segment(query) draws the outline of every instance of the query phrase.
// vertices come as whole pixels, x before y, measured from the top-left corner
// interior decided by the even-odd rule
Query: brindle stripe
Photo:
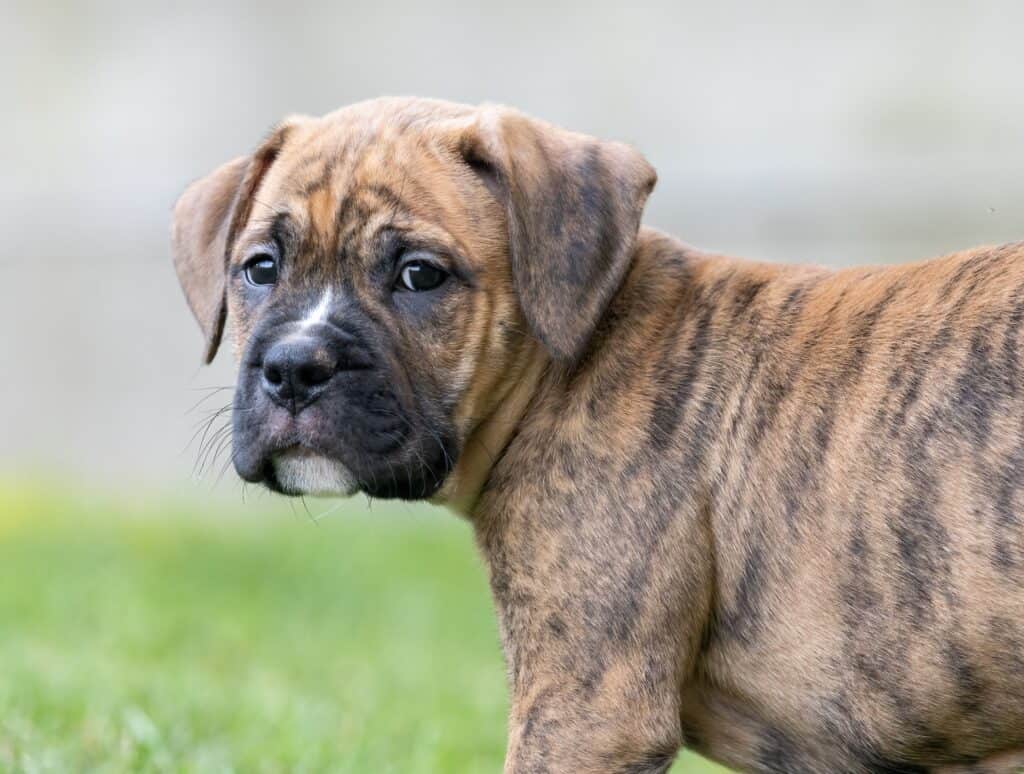
[[[961,432],[969,438],[975,452],[981,453],[989,440],[993,416],[1004,397],[1002,370],[1002,364],[997,365],[993,362],[991,345],[988,340],[990,335],[988,329],[978,328],[972,335],[967,357],[953,386],[953,401],[957,411],[956,416]]]
[[[756,632],[762,623],[761,598],[766,587],[766,574],[767,568],[765,540],[762,534],[752,529],[746,535],[746,545],[741,574],[735,592],[732,604],[722,608],[719,614],[719,626],[715,628],[715,633],[738,639],[745,645],[752,645]]]
[[[741,317],[743,314],[751,312],[757,298],[761,292],[768,284],[768,280],[763,280],[745,281],[741,279],[737,282],[739,286],[735,293],[732,303],[732,315],[734,319]]]
[[[953,342],[962,314],[984,278],[982,271],[987,262],[998,256],[998,251],[989,251],[963,262],[943,288],[940,297],[946,298],[969,278],[967,285],[960,288],[960,292],[935,336],[929,343],[922,358],[918,361],[919,344],[912,349],[910,355],[898,364],[900,369],[910,370],[913,374],[901,398],[897,412],[889,426],[890,431],[894,436],[904,424],[908,413],[915,404],[930,368]]]
[[[676,363],[674,349],[669,349],[663,358],[658,370],[662,373],[677,374],[676,378],[661,390],[652,410],[649,422],[649,443],[656,453],[663,453],[672,443],[691,399],[707,348],[711,339],[711,321],[717,309],[717,299],[726,281],[721,278],[705,295],[696,297],[693,302],[697,314],[681,366]],[[682,325],[690,314],[685,309],[678,324]]]
[[[308,199],[322,192],[330,190],[340,160],[336,157],[332,157],[325,161],[317,157],[315,164],[322,165],[322,169],[318,176],[304,185],[301,191],[301,198]]]
[[[1024,567],[1024,541],[1020,539],[1021,525],[1020,509],[1017,504],[1017,495],[1024,487],[1024,420],[1018,425],[1018,442],[997,474],[994,503],[996,520],[992,561],[1001,574]]]
[[[777,729],[768,729],[761,734],[761,741],[757,755],[757,771],[767,774],[815,774],[813,767],[809,766],[801,757],[798,747],[788,735]]]
[[[845,361],[841,366],[838,375],[828,388],[828,397],[815,424],[814,434],[817,444],[819,453],[823,455],[827,452],[832,440],[832,432],[840,404],[847,400],[850,392],[859,382],[863,374],[864,365],[870,354],[875,329],[886,311],[893,303],[904,288],[904,283],[894,283],[871,309],[859,316],[850,335],[854,343]],[[826,316],[826,322],[819,334],[820,339],[831,320]]]
[[[983,706],[985,687],[974,665],[962,646],[953,640],[949,640],[945,645],[944,654],[955,681],[957,701],[965,713],[972,716]]]
[[[806,358],[800,357],[789,363],[781,377],[773,372],[767,373],[752,391],[756,391],[758,387],[766,393],[758,403],[754,413],[753,425],[748,438],[751,454],[755,453],[772,425],[785,399],[807,363]],[[806,283],[792,288],[779,308],[776,326],[765,347],[766,352],[770,352],[784,340],[793,335],[795,322],[799,319],[807,300],[807,294],[810,288]],[[763,360],[759,360],[751,366],[750,381],[745,381],[749,390]]]
[[[874,330],[886,310],[894,301],[902,289],[901,282],[892,285],[875,305],[859,316],[850,336],[851,345],[847,347],[845,360],[837,365],[838,375],[828,385],[824,400],[817,413],[810,432],[817,450],[808,442],[795,443],[793,454],[783,462],[785,472],[780,476],[785,520],[794,536],[797,529],[800,513],[820,510],[812,498],[817,492],[822,461],[828,453],[840,404],[846,404],[850,392],[858,383],[863,373],[864,364],[871,353]],[[816,358],[816,352],[827,339],[830,329],[835,323],[835,314],[839,304],[838,298],[808,340],[800,355],[801,362],[813,362]]]

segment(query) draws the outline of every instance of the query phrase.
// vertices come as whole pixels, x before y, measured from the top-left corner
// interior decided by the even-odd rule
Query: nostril
[[[300,365],[296,370],[295,376],[298,382],[306,386],[311,387],[317,386],[329,381],[333,374],[333,369],[322,363],[311,362]]]
[[[283,375],[281,370],[276,364],[266,364],[263,370],[264,377],[271,385],[278,386],[283,382]]]

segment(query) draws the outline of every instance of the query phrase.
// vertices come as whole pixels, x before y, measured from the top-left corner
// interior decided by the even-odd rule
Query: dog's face
[[[424,100],[392,99],[358,104],[320,119],[295,118],[280,126],[253,155],[230,162],[187,189],[175,209],[172,246],[179,277],[207,339],[207,361],[215,354],[226,317],[232,319],[239,370],[234,407],[233,461],[241,477],[289,494],[348,494],[361,490],[375,497],[433,498],[450,478],[471,432],[498,408],[527,352],[541,347],[554,362],[568,365],[580,357],[598,320],[627,269],[643,203],[654,182],[654,171],[631,149],[559,130],[503,108],[474,108]]]

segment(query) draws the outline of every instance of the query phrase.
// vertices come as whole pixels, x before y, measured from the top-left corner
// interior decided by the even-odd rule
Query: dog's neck
[[[539,342],[531,339],[522,349],[502,380],[506,392],[494,403],[495,408],[473,428],[467,438],[455,467],[438,493],[430,501],[445,506],[462,516],[471,518],[494,467],[515,434],[528,421],[531,401],[546,389],[558,393],[573,371],[553,364],[550,356]],[[676,270],[669,265],[675,262],[674,257],[689,249],[674,239],[652,229],[642,227],[634,250],[633,265],[619,293],[633,285],[651,283],[670,287]],[[603,359],[603,343],[596,341],[585,359],[600,363]]]
[[[516,431],[526,412],[529,404],[550,365],[550,357],[536,341],[530,341],[521,350],[505,381],[509,388],[496,404],[494,409],[473,428],[467,438],[456,465],[441,490],[431,499],[434,503],[445,506],[465,517],[470,517],[495,463]]]

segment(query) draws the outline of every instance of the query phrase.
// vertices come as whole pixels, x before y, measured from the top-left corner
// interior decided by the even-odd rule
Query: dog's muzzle
[[[441,486],[451,466],[452,450],[443,428],[430,425],[410,395],[401,400],[394,389],[396,381],[384,357],[368,344],[368,336],[357,327],[331,322],[267,322],[250,342],[239,376],[234,415],[233,461],[240,477],[286,494],[349,495],[360,489],[374,496],[413,499],[429,497]]]

